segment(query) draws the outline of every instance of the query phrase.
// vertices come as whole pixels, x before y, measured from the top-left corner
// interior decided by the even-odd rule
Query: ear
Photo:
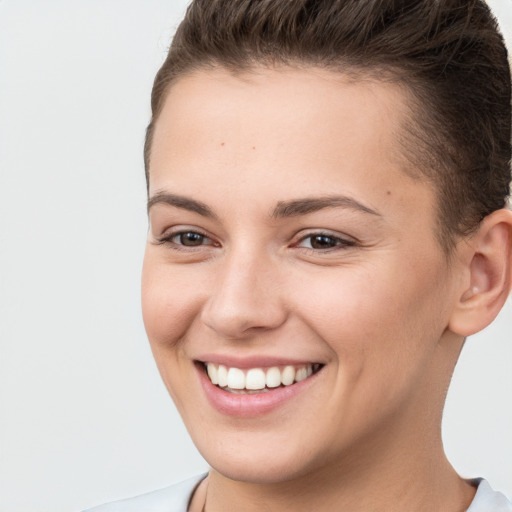
[[[451,331],[463,336],[468,336],[480,331],[493,321],[503,306],[511,290],[512,284],[512,212],[507,209],[502,209],[492,213],[483,220],[478,231],[469,241],[465,277],[461,287],[460,296],[453,310],[448,327]]]

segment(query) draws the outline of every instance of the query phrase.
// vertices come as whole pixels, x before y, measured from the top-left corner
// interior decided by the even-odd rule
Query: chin
[[[238,433],[237,435],[206,439],[200,435],[198,439],[193,439],[198,449],[213,470],[232,480],[257,484],[277,484],[296,479],[307,474],[318,466],[325,464],[325,457],[317,464],[307,456],[308,451],[311,453],[315,450],[307,450],[305,441],[289,442],[294,436],[290,434],[286,443],[280,436],[266,436],[253,432]]]
[[[275,460],[271,461],[267,459],[254,461],[242,460],[234,460],[230,458],[226,458],[222,460],[212,460],[210,466],[217,472],[225,477],[235,481],[257,484],[267,485],[272,484],[278,484],[297,479],[308,473],[303,464],[298,464],[297,456],[289,460]]]

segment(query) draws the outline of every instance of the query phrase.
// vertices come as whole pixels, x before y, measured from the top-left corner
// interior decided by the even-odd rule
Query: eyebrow
[[[148,200],[147,209],[149,213],[150,208],[156,204],[167,204],[182,209],[197,213],[205,217],[213,218],[217,217],[207,205],[203,203],[184,196],[163,192],[158,192]]]
[[[382,216],[379,212],[367,206],[348,196],[327,196],[323,197],[304,198],[287,201],[279,201],[271,214],[272,217],[278,219],[310,214],[326,208],[346,208],[377,216]],[[162,203],[197,213],[208,218],[217,218],[214,212],[205,204],[187,197],[170,193],[162,192],[158,192],[148,200],[148,212],[153,205]]]
[[[379,212],[367,206],[348,196],[328,196],[324,197],[318,197],[306,198],[288,201],[279,201],[272,214],[273,218],[283,218],[303,215],[316,212],[326,208],[335,208],[337,207],[346,208],[377,216],[382,216]]]

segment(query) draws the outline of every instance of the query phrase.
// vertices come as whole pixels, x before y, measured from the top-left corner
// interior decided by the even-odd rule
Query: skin
[[[407,110],[405,93],[392,84],[351,80],[324,70],[262,69],[235,76],[222,69],[202,71],[180,78],[171,89],[155,128],[150,167],[150,227],[143,271],[143,312],[146,329],[160,373],[198,449],[212,467],[191,508],[210,512],[240,510],[461,511],[468,507],[476,491],[453,471],[443,452],[440,428],[445,394],[465,336],[483,328],[498,312],[510,288],[510,212],[499,211],[474,238],[459,243],[449,262],[436,238],[436,196],[430,185],[411,177],[397,141]],[[222,415],[210,405],[199,383],[195,361],[205,353],[296,358],[325,364],[310,387],[273,411],[250,419]],[[271,214],[282,201],[347,196],[353,201],[311,212],[276,218]],[[186,203],[172,205],[155,199],[165,194],[175,194],[204,204],[213,216],[190,210]],[[200,246],[186,247],[178,233],[199,232]],[[312,246],[313,234],[329,235],[330,248]]]

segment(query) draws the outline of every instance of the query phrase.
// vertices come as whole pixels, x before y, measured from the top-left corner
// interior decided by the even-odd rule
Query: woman
[[[491,323],[507,299],[511,284],[512,213],[506,207],[510,181],[510,71],[503,42],[486,4],[477,0],[416,1],[193,0],[155,82],[145,152],[150,227],[143,271],[143,312],[146,329],[160,373],[198,449],[212,467],[208,475],[150,494],[94,510],[287,511],[507,511],[512,505],[483,480],[467,481],[459,477],[444,455],[440,427],[446,390],[465,339]]]

